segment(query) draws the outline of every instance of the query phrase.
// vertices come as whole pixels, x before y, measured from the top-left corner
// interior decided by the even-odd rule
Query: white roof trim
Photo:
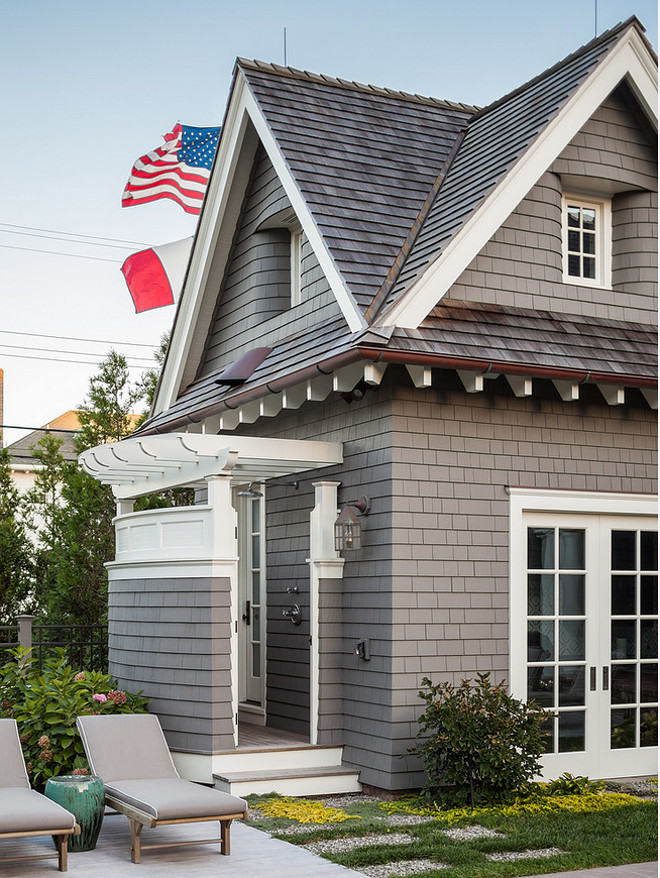
[[[217,288],[209,289],[209,277],[218,242],[224,233],[233,237],[234,225],[228,232],[223,226],[226,213],[232,209],[231,198],[232,182],[240,166],[248,122],[252,123],[279,177],[351,330],[357,332],[366,326],[364,318],[344,283],[257,103],[249,90],[243,73],[239,69],[228,109],[213,170],[209,182],[203,211],[193,245],[187,277],[177,313],[169,349],[151,413],[157,414],[168,409],[176,400],[181,387],[193,379],[206,335],[207,325],[200,331],[200,324],[211,321],[216,302]]]
[[[90,475],[102,483],[111,485],[116,499],[128,499],[163,490],[193,484],[213,475],[231,475],[233,480],[242,483],[264,480],[343,463],[343,444],[308,440],[268,439],[222,435],[172,433],[154,436],[134,437],[88,449],[79,456],[80,465]]]
[[[626,77],[650,119],[657,128],[657,68],[637,29],[632,28],[613,48],[524,153],[474,214],[451,240],[439,256],[411,286],[401,299],[377,321],[377,325],[394,325],[407,328],[417,328],[553,162],[617,85]]]

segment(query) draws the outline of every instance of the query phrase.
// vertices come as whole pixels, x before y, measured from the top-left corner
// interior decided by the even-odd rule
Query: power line
[[[112,341],[95,339],[91,339],[75,337],[66,337],[62,336],[28,332],[22,331],[0,330],[0,334],[24,335],[26,336],[52,339],[93,343],[112,345],[131,346],[137,346],[155,348],[155,344],[143,343],[135,343],[123,341]]]
[[[91,240],[73,240],[68,237],[63,237],[54,233],[51,235],[42,235],[27,231],[16,231],[0,228],[0,233],[40,238],[47,241],[62,241],[71,244],[119,249],[126,250],[131,249],[135,246],[143,246],[145,245],[102,243],[101,239]]]
[[[65,256],[75,258],[80,258],[98,261],[110,262],[118,264],[122,262],[123,260],[105,258],[101,257],[90,256],[82,254],[73,254],[56,251],[52,251],[39,248],[31,248],[21,247],[16,245],[0,244],[0,247],[7,249],[12,249],[22,251],[41,253],[53,255]]]
[[[86,352],[55,349],[47,349],[36,347],[31,347],[27,345],[14,345],[0,342],[0,347],[16,349],[28,351],[40,351],[43,353],[59,353],[70,354],[78,356],[98,356],[97,352]],[[132,358],[135,361],[144,361],[144,363],[152,364],[152,358],[136,356]]]
[[[66,363],[78,365],[99,365],[102,360],[75,360],[50,357],[42,357],[31,355],[7,353],[0,353],[0,358],[5,357],[10,357],[44,361]],[[127,368],[132,369],[139,369],[144,371],[147,368],[141,364],[133,364],[127,363]]]
[[[151,246],[140,242],[128,241],[124,239],[117,239],[76,233],[72,233],[61,230],[42,229],[37,227],[29,227],[21,225],[0,222],[0,227],[5,227],[15,229],[28,230],[34,232],[43,232],[51,234],[60,234],[102,241],[111,241],[115,243],[144,247]]]
[[[52,428],[44,426],[40,427],[20,426],[12,425],[0,424],[0,429],[27,430],[34,432],[38,431],[43,432],[74,433],[78,431],[80,427],[73,429]]]

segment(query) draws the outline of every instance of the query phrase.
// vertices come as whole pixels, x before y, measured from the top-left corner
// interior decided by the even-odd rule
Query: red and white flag
[[[174,200],[188,213],[199,215],[218,142],[220,128],[200,128],[177,123],[171,132],[163,136],[166,143],[140,157],[135,163],[122,196],[122,207],[134,206],[163,198]]]
[[[122,265],[121,270],[124,276],[137,313],[173,304],[179,299],[191,250],[193,237],[153,247],[129,256]]]

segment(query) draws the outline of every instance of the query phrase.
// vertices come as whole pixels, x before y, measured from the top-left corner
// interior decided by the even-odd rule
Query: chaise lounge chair
[[[12,719],[4,718],[0,720],[0,838],[11,838],[35,836],[53,836],[58,853],[0,859],[0,862],[51,858],[57,855],[59,871],[67,871],[67,848],[69,835],[81,833],[73,814],[31,788],[26,769],[16,722]]]
[[[212,821],[220,821],[221,854],[230,854],[229,828],[233,819],[247,816],[248,806],[244,800],[181,778],[175,768],[157,716],[147,714],[124,714],[120,715],[95,715],[78,717],[77,724],[91,769],[104,781],[106,804],[128,817],[131,830],[131,860],[139,864],[141,852],[141,831],[143,826],[153,827],[166,824]],[[217,838],[157,845],[143,845],[144,849],[185,844],[218,842]]]

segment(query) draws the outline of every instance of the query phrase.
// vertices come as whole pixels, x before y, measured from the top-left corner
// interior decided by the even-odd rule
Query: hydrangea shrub
[[[135,694],[118,690],[116,680],[110,675],[99,672],[80,671],[68,665],[64,650],[58,650],[56,656],[46,661],[42,672],[35,666],[28,651],[19,648],[12,651],[13,659],[0,668],[0,716],[15,718],[17,722],[29,777],[34,788],[43,789],[48,778],[69,774],[88,774],[89,770],[82,743],[75,725],[77,716],[91,714],[146,713],[148,700],[141,693]]]

